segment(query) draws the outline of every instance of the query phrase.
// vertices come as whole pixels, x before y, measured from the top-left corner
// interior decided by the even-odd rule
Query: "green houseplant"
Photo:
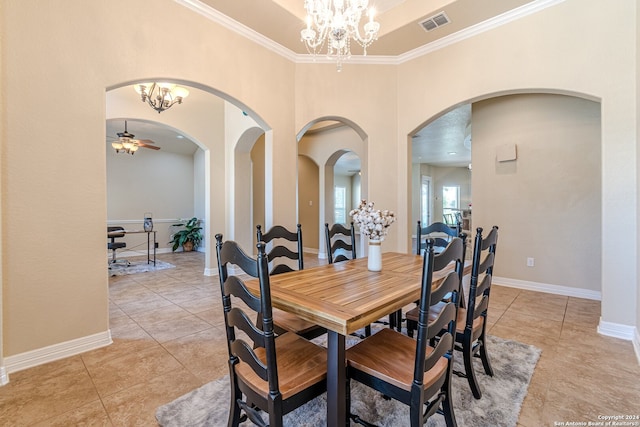
[[[200,225],[200,221],[195,216],[186,222],[182,222],[178,224],[173,224],[174,227],[184,227],[171,235],[172,240],[168,243],[173,245],[171,250],[176,251],[181,245],[185,252],[197,249],[203,238]]]

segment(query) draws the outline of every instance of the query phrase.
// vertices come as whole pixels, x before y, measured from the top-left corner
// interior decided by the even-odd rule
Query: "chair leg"
[[[452,394],[451,389],[451,372],[448,378],[443,386],[445,397],[442,403],[442,408],[445,421],[447,427],[457,427],[457,422],[455,416],[453,405],[451,398]]]
[[[350,425],[351,411],[351,396],[350,383],[350,379],[348,378],[346,379],[345,400],[345,411],[347,419],[345,420],[346,426]]]
[[[465,337],[462,350],[465,370],[465,375],[467,379],[473,395],[475,399],[480,399],[482,395],[475,373],[473,366],[473,344],[470,339],[470,337]]]
[[[486,342],[484,332],[478,341],[480,345],[479,354],[481,360],[486,374],[490,376],[494,376],[494,374],[490,361],[489,355],[486,348]]]
[[[409,337],[413,337],[414,333],[415,332],[413,331],[417,329],[417,324],[415,321],[408,319],[406,321],[407,334]]]
[[[394,328],[399,332],[403,331],[402,330],[402,310],[400,309],[395,312],[389,315],[389,320],[390,326],[393,330]]]
[[[242,394],[238,387],[231,385],[231,391],[230,406],[228,422],[228,427],[236,427],[240,425],[241,419],[241,409],[237,400],[242,397]]]

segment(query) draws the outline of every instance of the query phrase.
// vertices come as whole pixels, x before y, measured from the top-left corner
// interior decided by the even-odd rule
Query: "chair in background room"
[[[455,219],[455,215],[452,213],[445,213],[447,214],[443,214],[443,219],[444,223],[445,223],[451,227],[455,227],[456,223]]]
[[[327,256],[329,264],[357,258],[356,251],[354,223],[352,221],[349,229],[341,224],[335,224],[330,228],[328,223],[325,223],[325,237]]]
[[[119,226],[107,226],[107,237],[110,239],[107,244],[107,248],[112,251],[112,257],[109,262],[109,266],[116,263],[120,262],[128,266],[130,263],[128,260],[116,258],[116,252],[118,249],[122,249],[126,248],[126,242],[116,241],[117,238],[123,238],[125,235],[123,227]]]
[[[475,399],[480,399],[482,395],[473,367],[473,357],[480,357],[485,373],[490,376],[494,376],[486,346],[486,332],[487,316],[498,235],[498,227],[494,226],[486,237],[482,236],[483,228],[477,228],[477,233],[475,238],[472,269],[469,286],[466,308],[460,307],[458,311],[458,323],[456,335],[456,350],[462,351],[465,369],[465,373],[455,372],[458,376],[466,377]]]
[[[451,398],[451,382],[453,358],[453,349],[460,278],[464,267],[464,260],[463,256],[464,244],[461,238],[454,238],[448,247],[438,255],[435,254],[432,240],[428,240],[423,262],[418,332],[417,341],[392,329],[384,329],[347,350],[347,376],[349,381],[356,380],[378,391],[384,395],[409,406],[410,422],[411,427],[423,426],[429,417],[438,412],[443,413],[447,427],[457,426]],[[443,269],[451,262],[455,262],[456,268],[445,277],[436,288],[432,289],[433,274]],[[435,318],[429,318],[430,307],[437,303],[441,309]],[[351,419],[364,426],[371,425],[361,419],[361,415],[350,414]],[[350,402],[350,387],[347,385],[347,408],[351,413]],[[440,337],[434,347],[427,344],[439,333]],[[441,301],[448,293],[452,297],[446,302]]]
[[[257,242],[263,242],[272,246],[266,256],[268,261],[272,266],[269,274],[272,275],[293,271],[295,270],[289,265],[280,262],[280,258],[288,259],[293,261],[297,261],[297,270],[302,270],[304,266],[303,259],[303,250],[301,224],[298,224],[296,232],[289,231],[285,227],[278,225],[274,226],[267,232],[263,234],[261,225],[257,225]],[[326,329],[300,318],[294,314],[277,309],[273,309],[274,321],[277,333],[282,333],[286,331],[293,332],[308,339],[312,339],[326,333]],[[296,252],[285,246],[286,242],[290,242],[296,246]]]
[[[222,242],[222,235],[218,234],[215,239],[229,357],[230,405],[228,426],[237,426],[248,417],[255,425],[278,427],[283,425],[283,416],[326,391],[326,375],[327,358],[325,349],[291,333],[286,333],[275,338],[272,311],[268,266],[264,243],[258,243],[257,260],[250,257],[233,241]],[[227,264],[234,264],[245,274],[259,279],[260,298],[249,292],[240,276],[228,274]],[[259,313],[262,322],[258,327],[252,323],[242,306],[234,303],[241,299],[247,310]],[[259,410],[268,413],[268,422],[263,421]]]

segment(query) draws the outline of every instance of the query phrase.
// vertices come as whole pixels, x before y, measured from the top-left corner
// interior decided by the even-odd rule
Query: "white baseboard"
[[[597,332],[603,335],[626,340],[633,341],[636,332],[634,326],[627,325],[604,321],[601,317],[599,324],[597,328]]]
[[[218,274],[218,269],[216,268],[205,268],[204,271],[204,275],[207,276],[217,276]]]
[[[601,292],[586,289],[569,287],[557,285],[526,281],[514,279],[498,277],[494,276],[492,281],[494,284],[521,289],[529,290],[560,295],[588,299],[601,301]]]
[[[3,386],[9,383],[9,379],[8,374],[6,370],[5,366],[0,366],[0,386]]]
[[[12,373],[78,354],[80,353],[99,348],[112,344],[111,336],[109,329],[107,331],[49,346],[4,358],[5,365],[7,373]]]
[[[146,247],[144,250],[136,251],[117,251],[117,258],[119,259],[124,258],[146,256],[147,254]],[[156,254],[164,254],[174,252],[169,248],[159,248],[156,250]],[[107,255],[109,260],[113,257],[110,250]],[[151,252],[150,256],[153,258],[153,253]]]

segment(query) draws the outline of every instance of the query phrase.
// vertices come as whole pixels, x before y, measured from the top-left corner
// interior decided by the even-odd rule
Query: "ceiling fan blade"
[[[140,147],[147,148],[155,150],[160,150],[160,147],[155,146],[153,145],[147,144],[141,141],[137,141],[137,145]]]
[[[136,141],[140,142],[138,143],[151,144],[155,144],[155,142],[151,140],[147,139],[141,139]]]

